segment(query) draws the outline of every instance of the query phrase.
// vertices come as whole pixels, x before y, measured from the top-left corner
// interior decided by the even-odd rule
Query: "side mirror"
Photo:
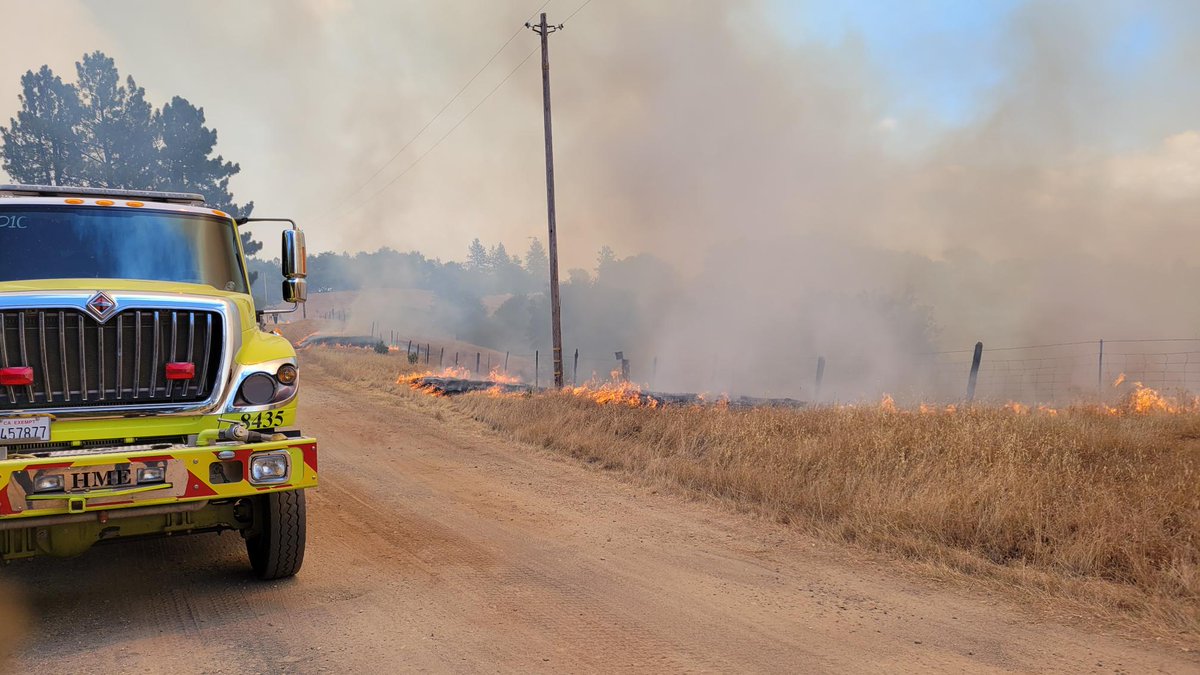
[[[285,302],[297,304],[306,302],[307,290],[307,280],[303,278],[289,278],[282,281],[282,297]]]
[[[303,280],[307,275],[305,238],[303,231],[296,229],[282,231],[282,272],[285,280]],[[302,298],[297,302],[303,302]],[[287,295],[285,290],[285,300]]]

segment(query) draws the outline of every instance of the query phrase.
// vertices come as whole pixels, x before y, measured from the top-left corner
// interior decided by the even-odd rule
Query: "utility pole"
[[[562,25],[553,26],[547,24],[546,15],[543,11],[538,24],[526,23],[526,27],[539,34],[541,41],[543,96],[547,187],[549,256],[554,375],[554,386],[561,390],[564,386],[562,351],[561,320],[558,267],[553,164],[553,153],[548,45],[548,35],[562,29]]]

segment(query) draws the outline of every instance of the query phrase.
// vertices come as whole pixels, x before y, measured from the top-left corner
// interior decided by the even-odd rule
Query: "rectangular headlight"
[[[35,493],[44,492],[61,491],[63,488],[63,475],[42,475],[35,478],[33,482],[33,490]]]
[[[148,467],[138,469],[137,476],[137,481],[139,484],[148,483],[157,483],[162,482],[165,478],[165,469],[162,467]]]
[[[285,452],[271,452],[252,456],[250,462],[250,482],[257,484],[273,484],[286,482],[290,476],[290,456]]]

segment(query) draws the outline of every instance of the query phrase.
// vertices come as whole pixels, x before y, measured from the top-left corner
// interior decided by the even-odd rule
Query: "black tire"
[[[270,493],[264,496],[260,503],[262,510],[260,518],[261,530],[258,534],[246,540],[248,554],[255,575],[262,580],[280,579],[295,575],[302,566],[306,542],[306,512],[304,492],[300,490]]]

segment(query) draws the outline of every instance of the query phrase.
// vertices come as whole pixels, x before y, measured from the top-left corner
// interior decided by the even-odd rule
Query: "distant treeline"
[[[470,244],[465,262],[435,260],[415,251],[402,252],[387,248],[354,254],[325,252],[310,257],[308,269],[310,293],[383,289],[414,289],[431,291],[435,299],[431,317],[355,316],[355,320],[395,325],[413,322],[409,330],[438,333],[501,350],[549,347],[548,260],[543,244],[535,238],[523,256],[510,255],[502,242],[487,248],[477,239]],[[573,345],[597,351],[612,351],[613,345],[632,344],[652,316],[654,299],[676,291],[676,273],[663,261],[647,254],[619,259],[608,246],[599,251],[594,269],[573,268],[562,273],[563,324]],[[253,288],[257,301],[272,304],[280,303],[278,261],[253,258],[249,263],[262,281]],[[489,314],[483,300],[490,296],[508,296]]]

